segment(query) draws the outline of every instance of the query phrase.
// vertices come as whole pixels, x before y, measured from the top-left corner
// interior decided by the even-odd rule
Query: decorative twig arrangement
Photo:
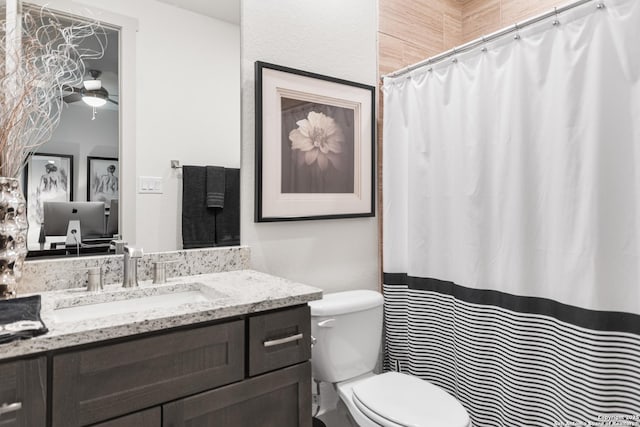
[[[0,111],[0,176],[18,178],[29,157],[39,146],[48,141],[59,122],[63,106],[63,94],[66,89],[81,84],[85,73],[84,59],[98,59],[103,55],[107,40],[104,30],[99,23],[74,20],[61,19],[45,8],[38,9],[25,7],[22,11],[18,0],[7,0],[6,5],[0,9],[0,59]],[[86,48],[88,39],[96,40],[90,44],[98,47]]]

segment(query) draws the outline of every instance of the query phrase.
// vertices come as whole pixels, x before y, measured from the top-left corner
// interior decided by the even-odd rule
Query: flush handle
[[[335,318],[331,318],[317,323],[317,326],[321,328],[331,328],[335,325],[332,324],[334,323],[336,319]]]
[[[0,416],[4,414],[8,414],[9,413],[18,411],[22,409],[22,403],[20,402],[17,402],[9,404],[5,403],[1,405],[0,406]]]
[[[266,341],[263,343],[265,348],[266,347],[271,347],[291,342],[301,340],[304,334],[301,333],[287,337],[279,339]]]

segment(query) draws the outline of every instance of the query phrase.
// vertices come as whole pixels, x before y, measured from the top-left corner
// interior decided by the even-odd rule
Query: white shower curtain
[[[560,25],[552,25],[554,17],[444,62],[384,81],[383,168],[383,224],[385,291],[387,299],[387,368],[411,371],[443,386],[463,400],[478,425],[538,425],[596,419],[603,414],[640,413],[640,0],[605,0],[598,9],[595,1],[557,16]],[[549,360],[539,349],[551,345],[554,359],[548,379],[523,375],[512,359],[520,357]],[[500,358],[495,367],[472,366],[479,356],[477,344],[490,341]],[[587,377],[577,392],[572,382],[577,377]],[[543,322],[552,326],[545,334],[539,334]],[[465,341],[476,332],[480,338],[473,344]],[[495,343],[501,335],[509,337],[509,343]],[[486,368],[484,380],[472,374]],[[494,325],[503,328],[500,332],[488,331]],[[530,370],[546,371],[547,365]],[[566,340],[557,339],[560,329]],[[438,328],[438,335],[426,329]]]

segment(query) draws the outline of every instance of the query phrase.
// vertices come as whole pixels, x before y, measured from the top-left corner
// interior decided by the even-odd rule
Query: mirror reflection
[[[119,31],[103,25],[103,29],[97,38],[86,39],[82,48],[104,53],[101,58],[85,60],[85,79],[78,87],[64,87],[63,99],[64,103],[59,125],[48,142],[42,145],[32,156],[25,169],[25,194],[27,201],[29,227],[28,246],[30,257],[40,256],[63,255],[69,253],[106,253],[109,249],[109,242],[118,236],[120,179],[119,174],[119,52]],[[61,19],[62,26],[69,21]]]
[[[104,23],[109,33],[106,55],[101,60],[88,63],[84,84],[64,92],[66,104],[61,123],[51,141],[40,148],[25,176],[30,224],[29,237],[29,257],[52,255],[51,244],[67,249],[69,235],[48,234],[61,230],[50,230],[45,215],[44,199],[80,203],[104,203],[104,235],[98,236],[93,224],[89,230],[81,224],[83,252],[87,252],[115,234],[132,245],[144,248],[145,252],[178,250],[183,247],[182,219],[183,213],[183,171],[170,166],[172,160],[178,160],[181,165],[213,166],[240,168],[240,0],[208,2],[185,0],[151,0],[143,2],[87,0],[49,2],[49,9],[63,10],[63,15],[84,16]],[[143,184],[150,180],[158,185],[158,192],[143,191]],[[39,202],[30,194],[37,191],[41,186]],[[30,0],[36,4],[48,4],[43,0]],[[102,104],[93,107],[87,101]]]

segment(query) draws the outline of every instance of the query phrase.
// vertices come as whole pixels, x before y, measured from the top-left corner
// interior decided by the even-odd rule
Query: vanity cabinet
[[[46,404],[47,392],[46,357],[34,358],[6,363],[0,363],[0,427],[46,427]]]
[[[310,307],[306,305],[296,308],[254,316],[248,318],[248,351],[249,355],[248,372],[249,376],[253,376],[306,360],[311,359],[311,334]]]
[[[54,356],[53,361],[53,427],[84,426],[168,401],[240,380],[244,378],[244,324],[242,320],[171,333]]]
[[[197,325],[166,333],[128,339],[122,342],[95,345],[52,355],[51,363],[51,427],[73,427],[78,426],[111,427],[131,426],[142,427],[216,426],[251,427],[288,426],[311,427],[310,311],[307,305],[246,316],[242,318],[213,324]],[[14,424],[32,427],[38,424]]]
[[[311,427],[311,421],[311,367],[309,362],[300,364],[263,375],[173,402],[163,406],[163,427],[193,427],[197,426],[210,427],[250,426],[273,427]]]
[[[161,425],[162,421],[162,412],[160,407],[155,407],[150,409],[138,412],[109,421],[93,425],[92,427],[157,427]]]

